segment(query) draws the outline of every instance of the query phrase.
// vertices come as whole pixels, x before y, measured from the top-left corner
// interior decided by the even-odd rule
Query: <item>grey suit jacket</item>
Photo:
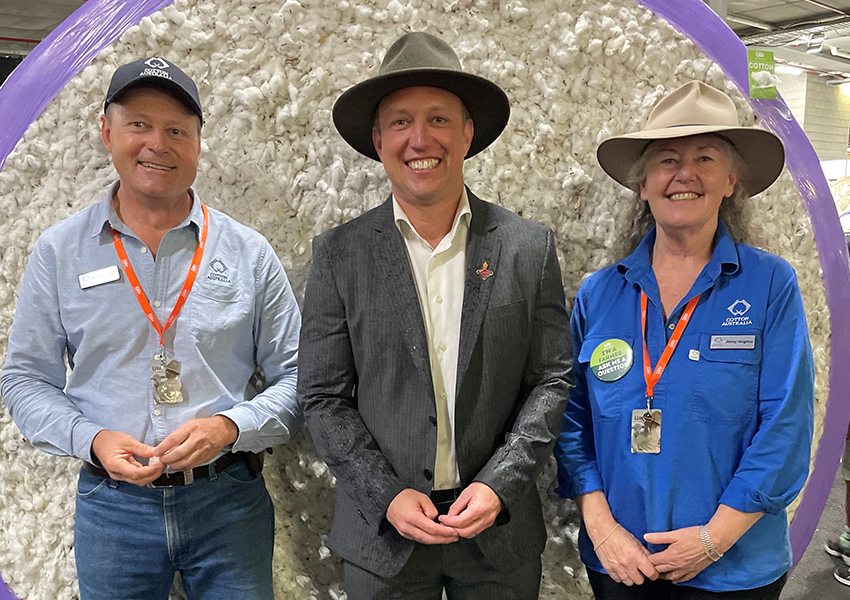
[[[313,239],[313,265],[307,283],[301,334],[298,389],[308,426],[318,450],[337,479],[336,509],[328,545],[346,560],[384,577],[396,576],[410,556],[414,543],[401,537],[384,516],[392,499],[406,487],[430,494],[436,450],[436,412],[425,327],[403,240],[394,222],[390,198],[383,205]],[[536,480],[560,431],[564,407],[573,380],[568,318],[552,231],[469,194],[471,213],[458,359],[455,440],[462,487],[478,480],[492,487],[506,506],[497,523],[474,538],[494,569],[507,572],[542,552],[546,538]],[[485,261],[493,274],[485,279],[478,272]]]

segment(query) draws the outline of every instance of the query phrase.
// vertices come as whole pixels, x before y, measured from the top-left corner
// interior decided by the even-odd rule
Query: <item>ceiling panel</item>
[[[80,0],[0,0],[0,38],[10,38],[32,40],[41,40],[51,31],[85,2]]]

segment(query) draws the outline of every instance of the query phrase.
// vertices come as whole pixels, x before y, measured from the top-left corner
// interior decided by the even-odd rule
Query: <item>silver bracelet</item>
[[[706,525],[701,525],[699,528],[700,537],[703,549],[705,553],[712,562],[717,562],[723,555],[723,553],[718,552],[709,535]]]

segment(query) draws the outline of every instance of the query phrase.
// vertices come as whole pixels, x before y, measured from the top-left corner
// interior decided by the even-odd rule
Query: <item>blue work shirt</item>
[[[231,450],[257,452],[288,440],[304,421],[296,398],[297,367],[300,314],[290,285],[279,260],[266,238],[219,212],[209,208],[209,236],[198,274],[184,307],[164,336],[168,357],[179,360],[185,400],[182,404],[154,404],[149,361],[159,352],[159,335],[148,321],[122,269],[110,233],[110,225],[119,232],[131,264],[159,322],[164,325],[185,282],[204,218],[196,193],[189,217],[164,235],[154,259],[146,246],[119,219],[110,200],[116,183],[103,200],[50,227],[37,241],[23,277],[0,383],[0,391],[14,421],[34,446],[48,453],[91,461],[91,442],[101,429],[123,431],[145,444],[156,445],[187,420],[221,414],[233,420],[240,432]],[[119,279],[83,289],[78,276],[116,265]],[[269,386],[257,395],[248,382],[259,368]]]
[[[707,524],[720,504],[748,513],[765,513],[719,561],[708,566],[686,585],[713,591],[750,589],[772,583],[792,566],[785,508],[800,491],[807,477],[813,426],[813,359],[801,296],[792,267],[780,257],[734,242],[720,220],[711,259],[669,318],[664,321],[658,285],[650,263],[656,229],[650,231],[631,256],[590,276],[580,287],[572,316],[576,380],[555,452],[559,467],[559,494],[571,498],[602,489],[615,519],[654,554],[666,548],[644,543],[642,535]],[[688,300],[702,294],[673,356],[655,388],[652,408],[662,410],[659,454],[632,454],[630,442],[632,410],[646,408],[640,309],[641,289],[648,295],[647,347],[654,368]],[[597,379],[589,368],[591,354],[604,340],[621,338],[634,349],[634,364],[623,378],[609,383]],[[604,572],[583,526],[579,542],[582,561],[593,571]],[[726,336],[724,341],[742,346],[736,349],[718,348],[720,341],[712,336]]]

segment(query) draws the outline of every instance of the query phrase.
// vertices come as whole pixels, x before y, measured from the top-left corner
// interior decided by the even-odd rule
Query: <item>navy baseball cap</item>
[[[170,94],[180,101],[203,122],[203,114],[197,88],[193,80],[175,65],[159,57],[141,59],[121,66],[115,71],[108,89],[104,105],[104,111],[122,92],[132,87],[151,87],[158,88]]]

